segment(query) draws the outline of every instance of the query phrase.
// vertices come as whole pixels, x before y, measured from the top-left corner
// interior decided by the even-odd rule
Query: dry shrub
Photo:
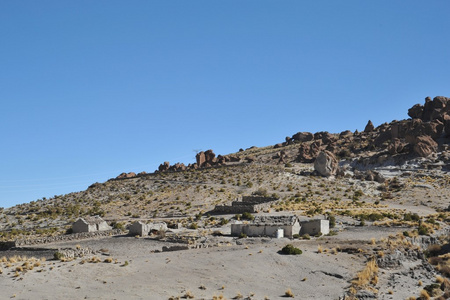
[[[431,298],[427,291],[423,289],[422,289],[420,293],[420,298],[426,300],[432,299]]]
[[[184,295],[183,298],[188,299],[193,299],[194,297],[193,293],[192,292],[188,290]]]
[[[370,281],[374,279],[378,272],[378,267],[375,260],[370,260],[366,265],[366,266],[362,271],[358,273],[356,279],[351,282],[357,287],[362,287],[368,285]]]
[[[292,289],[287,289],[285,292],[285,297],[289,297],[294,298],[294,295],[292,291],[290,290]]]
[[[112,263],[113,261],[114,260],[110,257],[109,257],[105,259],[104,262],[105,263]]]
[[[318,245],[318,249],[317,252],[319,253],[323,253],[323,247],[320,245]]]
[[[236,296],[232,298],[235,299],[243,299],[244,298],[242,294],[239,292],[238,292]]]

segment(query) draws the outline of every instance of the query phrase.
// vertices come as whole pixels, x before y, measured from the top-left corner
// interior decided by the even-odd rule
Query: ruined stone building
[[[113,229],[100,217],[98,216],[85,216],[87,217],[80,218],[72,224],[72,232],[74,233],[87,232],[92,232],[109,230]]]
[[[291,216],[256,216],[254,220],[246,223],[240,222],[231,225],[231,236],[237,236],[244,234],[250,237],[254,237],[263,236],[279,238],[283,237],[292,238],[295,234],[304,235],[302,234],[316,235],[320,233],[325,235],[329,233],[329,221],[320,219],[310,220],[300,222],[297,216]]]
[[[229,205],[217,205],[213,211],[215,213],[232,214],[245,213],[243,212],[255,213],[264,211],[269,209],[271,204],[278,200],[278,199],[272,197],[254,196],[243,196],[242,198],[238,198]]]
[[[294,234],[300,234],[300,224],[298,218],[295,216],[256,216],[253,222],[247,223],[243,223],[241,222],[231,225],[231,235],[235,236],[239,236],[240,234],[244,234],[250,237],[261,236],[275,237],[279,238],[284,237],[293,238]]]

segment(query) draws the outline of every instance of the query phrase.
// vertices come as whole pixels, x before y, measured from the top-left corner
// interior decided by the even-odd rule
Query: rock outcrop
[[[292,136],[292,140],[294,141],[301,142],[305,142],[312,141],[314,139],[314,135],[312,133],[308,132],[298,132]]]
[[[122,173],[115,178],[117,179],[123,179],[136,177],[136,174],[134,172],[131,172],[127,173]]]
[[[369,133],[369,132],[373,132],[375,129],[375,128],[371,120],[370,119],[365,127],[364,132]]]
[[[437,148],[438,144],[429,136],[420,136],[416,137],[414,148],[414,152],[418,155],[422,157],[426,157],[433,153],[437,152]]]
[[[198,153],[196,156],[196,158],[197,166],[201,168],[206,167],[210,167],[216,164],[216,156],[213,151],[214,150],[208,150],[204,152],[203,151]]]
[[[320,152],[319,153],[314,163],[314,168],[320,175],[328,177],[334,175],[336,175],[338,167],[338,163],[333,153],[330,152],[326,150]]]

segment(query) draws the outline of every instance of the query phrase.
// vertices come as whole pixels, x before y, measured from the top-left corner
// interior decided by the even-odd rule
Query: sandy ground
[[[398,228],[360,227],[352,227],[334,236],[307,241],[261,238],[238,240],[241,245],[231,244],[226,245],[226,241],[234,241],[231,237],[223,237],[226,246],[170,252],[153,252],[166,244],[148,238],[116,237],[67,243],[45,245],[45,248],[60,248],[81,246],[91,248],[95,250],[108,249],[108,256],[100,253],[95,255],[103,260],[110,256],[118,263],[82,263],[80,258],[67,262],[48,260],[39,267],[18,277],[13,277],[14,271],[4,269],[0,279],[0,298],[31,299],[168,299],[172,296],[183,296],[189,291],[197,299],[211,299],[215,296],[223,295],[227,300],[241,295],[255,299],[281,299],[289,288],[298,299],[338,299],[348,288],[356,273],[362,269],[367,259],[361,254],[351,254],[343,252],[331,253],[333,247],[345,247],[364,248],[372,238],[379,239],[402,230]],[[398,279],[398,285],[392,285],[390,278],[396,271],[382,270],[386,276],[380,274],[380,288],[379,299],[405,299],[395,297],[404,294],[408,296],[415,295],[409,290],[393,295],[388,293],[388,288],[395,289],[417,285],[417,280]],[[289,242],[303,250],[303,254],[296,256],[281,255],[277,252]],[[318,253],[318,245],[322,246],[328,252]]]

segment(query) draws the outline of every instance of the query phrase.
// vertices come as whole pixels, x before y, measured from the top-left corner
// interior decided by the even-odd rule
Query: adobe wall
[[[78,240],[93,238],[106,237],[114,235],[118,235],[124,232],[118,229],[113,230],[106,231],[88,232],[76,233],[72,234],[55,236],[44,237],[31,239],[18,239],[14,242],[16,247],[20,247],[34,245],[44,244],[58,242]]]

